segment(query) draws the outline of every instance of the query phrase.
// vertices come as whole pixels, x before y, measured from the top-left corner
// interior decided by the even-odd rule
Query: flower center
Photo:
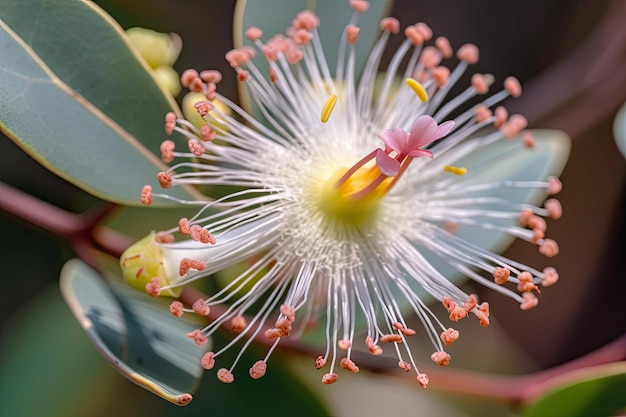
[[[386,176],[373,164],[356,168],[356,170],[344,168],[337,169],[323,184],[319,193],[319,207],[329,221],[362,226],[370,223],[375,219],[380,199],[385,195],[393,178]]]

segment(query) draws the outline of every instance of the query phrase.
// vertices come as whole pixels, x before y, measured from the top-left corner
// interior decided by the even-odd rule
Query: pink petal
[[[400,170],[401,166],[400,162],[393,158],[389,156],[383,151],[379,149],[376,155],[376,164],[379,169],[384,175],[389,176],[393,176],[397,175]]]
[[[432,159],[433,158],[433,154],[431,151],[422,149],[416,149],[418,150],[413,150],[407,154],[410,156],[413,157],[427,157]]]
[[[446,121],[438,126],[434,135],[434,140],[440,139],[450,133],[453,129],[455,125],[455,121]]]
[[[430,143],[435,139],[435,135],[437,131],[437,123],[433,118],[427,115],[421,115],[416,121],[411,129],[408,145],[409,150],[417,149]]]
[[[399,128],[392,129],[394,130],[386,129],[382,130],[378,135],[380,139],[384,142],[387,147],[399,153],[401,153],[405,150],[408,136],[407,132]]]

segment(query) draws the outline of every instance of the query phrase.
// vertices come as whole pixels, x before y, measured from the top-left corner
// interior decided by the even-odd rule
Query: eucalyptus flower
[[[183,287],[245,261],[246,268],[213,294],[190,305],[175,300],[169,309],[176,317],[188,313],[210,316],[212,306],[226,307],[205,326],[186,335],[201,346],[220,326],[235,332],[232,341],[205,354],[201,365],[208,370],[219,364],[218,379],[232,383],[239,355],[233,363],[219,363],[223,353],[243,340],[242,353],[256,337],[273,340],[266,356],[248,367],[251,378],[263,377],[272,352],[282,339],[299,337],[317,324],[324,326],[325,345],[311,365],[325,370],[321,381],[328,385],[338,380],[337,368],[359,372],[352,353],[359,348],[376,356],[388,349],[397,356],[399,369],[413,373],[424,388],[430,380],[416,365],[416,357],[429,356],[437,365],[446,366],[452,357],[444,350],[460,336],[453,323],[473,316],[482,327],[489,324],[489,304],[460,289],[451,279],[461,275],[504,294],[525,310],[537,306],[540,287],[555,284],[559,275],[553,267],[539,269],[502,256],[463,235],[469,229],[493,231],[529,242],[548,258],[558,254],[558,244],[546,236],[546,217],[556,219],[562,214],[559,201],[551,197],[541,207],[525,201],[530,190],[544,197],[559,192],[561,185],[555,176],[542,179],[511,178],[492,167],[505,165],[523,153],[534,152],[535,141],[521,115],[510,115],[498,104],[505,98],[522,94],[519,82],[510,76],[494,94],[487,93],[495,82],[492,75],[474,74],[468,87],[456,96],[449,94],[467,69],[479,59],[478,47],[467,43],[454,52],[446,37],[436,37],[424,22],[404,28],[404,39],[384,70],[381,61],[390,36],[401,36],[399,22],[390,16],[379,21],[381,32],[359,76],[355,64],[355,46],[359,37],[358,16],[368,10],[368,2],[352,0],[353,13],[334,51],[324,50],[318,34],[319,17],[307,9],[296,16],[285,33],[266,37],[260,28],[250,27],[245,34],[254,45],[231,50],[225,57],[247,88],[257,111],[250,113],[219,93],[220,72],[187,70],[182,76],[182,85],[206,97],[194,106],[206,123],[200,128],[170,112],[165,118],[165,133],[179,132],[185,143],[165,140],[161,147],[163,161],[174,164],[156,177],[164,189],[185,184],[208,185],[213,190],[225,190],[220,198],[186,202],[145,186],[140,199],[146,205],[156,198],[174,200],[200,209],[194,217],[180,219],[176,228],[153,233],[127,250],[120,260],[127,283],[154,296],[179,296]],[[434,352],[414,354],[409,346],[416,333],[425,333],[432,342]],[[449,317],[440,318],[428,303],[434,299],[442,304]],[[252,59],[262,53],[270,70],[260,69]],[[412,329],[406,319],[416,315],[424,329]],[[327,63],[327,53],[337,54],[337,65],[333,72]],[[213,99],[225,104],[232,114],[212,104]],[[442,60],[457,64],[451,69],[441,64]]]

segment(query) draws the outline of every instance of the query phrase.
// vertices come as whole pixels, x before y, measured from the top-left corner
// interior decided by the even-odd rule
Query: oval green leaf
[[[23,149],[53,172],[98,197],[120,203],[137,205],[142,186],[147,183],[156,187],[155,173],[166,168],[155,155],[163,138],[162,121],[165,113],[175,107],[173,100],[154,80],[142,58],[133,50],[123,32],[111,18],[90,2],[69,0],[6,0],[0,9],[0,49],[2,53],[0,64],[0,128]],[[171,191],[182,199],[198,195],[190,188]]]
[[[62,294],[91,341],[100,353],[117,371],[136,384],[177,405],[187,405],[192,399],[190,394],[197,386],[203,371],[200,365],[200,359],[209,346],[200,347],[184,336],[199,325],[173,317],[170,313],[165,300],[155,300],[127,286],[119,280],[105,280],[96,272],[80,260],[74,259],[67,262],[62,271],[60,283]]]
[[[548,391],[525,409],[524,416],[529,417],[556,416],[567,417],[597,417],[622,415],[626,410],[626,362],[619,362],[570,372],[562,376],[562,383]]]

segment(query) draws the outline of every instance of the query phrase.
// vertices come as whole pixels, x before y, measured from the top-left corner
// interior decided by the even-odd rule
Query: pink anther
[[[298,29],[293,32],[291,37],[296,44],[296,45],[300,45],[300,46],[308,44],[311,40],[313,36],[312,33],[304,29]]]
[[[467,310],[461,307],[457,307],[450,311],[449,319],[453,321],[458,321],[466,317],[467,317]]]
[[[548,216],[552,219],[557,219],[561,218],[562,214],[562,208],[561,204],[559,200],[554,198],[550,198],[544,202],[544,206],[545,208],[548,212]]]
[[[206,116],[209,112],[213,110],[213,107],[209,102],[205,101],[199,101],[194,104],[194,107],[199,115],[202,117]]]
[[[519,219],[519,223],[523,226],[527,226],[530,219],[534,214],[532,210],[528,208],[524,208],[526,209],[522,209]]]
[[[314,29],[319,26],[320,20],[311,10],[305,10],[298,13],[292,22],[292,26],[297,29],[305,29],[310,31]]]
[[[245,70],[239,70],[237,73],[237,79],[242,82],[247,81],[249,77],[249,72]]]
[[[431,355],[431,360],[440,366],[446,366],[450,363],[451,357],[449,354],[444,351],[437,351]]]
[[[538,289],[536,285],[534,285],[533,281],[533,277],[531,273],[525,271],[521,273],[517,276],[519,282],[516,289],[520,292],[526,292],[533,291]]]
[[[199,77],[196,77],[190,82],[188,87],[190,91],[197,93],[201,93],[203,90],[204,83],[203,82]]]
[[[373,342],[373,338],[371,336],[367,336],[365,342],[365,343],[369,350],[372,355],[377,355],[375,356],[382,354],[383,351],[381,347],[377,345]]]
[[[496,267],[493,273],[494,281],[497,285],[502,285],[507,282],[510,275],[510,271],[508,268]]]
[[[432,38],[433,34],[432,30],[426,23],[422,22],[417,22],[414,26],[416,29],[421,35],[423,40],[426,41],[430,40]]]
[[[424,67],[428,69],[432,69],[436,67],[440,62],[442,57],[440,51],[436,48],[432,46],[426,46],[422,51],[420,55],[420,61],[424,66]]]
[[[440,50],[441,53],[444,58],[451,58],[453,55],[453,51],[449,41],[446,37],[440,36],[435,39],[435,43],[436,47]]]
[[[150,282],[146,284],[145,288],[148,295],[152,297],[157,297],[159,296],[161,292],[160,285],[160,280],[158,277],[154,277],[152,278],[151,278]]]
[[[202,156],[205,150],[205,149],[202,143],[198,140],[194,139],[190,139],[189,141],[188,139],[188,147],[190,152],[197,157],[198,157]]]
[[[275,323],[275,328],[279,329],[284,336],[288,336],[291,332],[292,329],[291,322],[285,318],[280,318],[282,319],[278,319]]]
[[[544,231],[547,229],[547,225],[545,220],[541,217],[536,215],[532,215],[528,220],[527,224],[529,228],[534,229],[538,229]]]
[[[145,185],[142,189],[141,193],[141,197],[140,199],[141,203],[145,205],[149,205],[153,203],[152,196],[152,187],[149,185]]]
[[[216,133],[208,124],[204,124],[200,129],[200,135],[202,140],[205,141],[211,141],[216,138]]]
[[[360,30],[360,28],[356,26],[352,25],[348,25],[346,28],[346,38],[348,43],[351,44],[356,44]]]
[[[511,76],[506,78],[504,82],[504,86],[508,93],[513,97],[519,97],[522,93],[522,88],[518,80],[514,77]]]
[[[501,106],[500,106],[495,109],[494,113],[496,120],[494,121],[494,125],[496,128],[500,128],[506,121],[508,117],[508,112],[505,107]]]
[[[555,176],[551,176],[549,177],[548,178],[548,184],[547,191],[549,195],[553,195],[558,193],[560,192],[562,188],[562,184],[560,180],[556,177]]]
[[[315,364],[316,369],[320,369],[325,366],[326,362],[326,358],[325,360],[322,356],[318,356],[316,359]]]
[[[269,339],[275,339],[280,338],[285,336],[285,335],[282,330],[275,328],[270,328],[264,332],[264,336]]]
[[[492,115],[492,113],[490,109],[485,106],[481,104],[475,107],[475,117],[478,122],[484,122],[489,119]]]
[[[178,224],[179,232],[184,235],[189,235],[190,233],[190,224],[188,219],[186,218],[180,218]]]
[[[244,316],[240,315],[236,316],[231,319],[231,326],[230,330],[235,333],[240,333],[245,330],[248,324],[247,321]]]
[[[179,301],[174,301],[170,304],[169,309],[170,313],[176,317],[182,317],[184,313],[184,308],[183,304]]]
[[[234,377],[232,373],[228,370],[224,368],[222,368],[217,371],[217,377],[221,382],[226,383],[231,383],[234,381]]]
[[[249,375],[254,379],[258,379],[264,376],[266,372],[267,366],[266,362],[262,360],[258,360],[260,361],[255,362],[249,371]]]
[[[181,78],[180,80],[183,87],[187,88],[191,84],[194,79],[198,78],[199,74],[198,73],[195,69],[187,69],[182,73]]]
[[[544,276],[542,282],[542,286],[547,287],[553,285],[558,281],[559,277],[559,275],[556,269],[552,267],[548,267],[543,270],[543,272]]]
[[[544,239],[543,243],[539,246],[539,252],[545,256],[548,257],[553,257],[559,254],[559,249],[558,245],[555,240],[549,239]]]
[[[162,188],[166,189],[171,187],[173,183],[173,180],[171,176],[168,172],[162,171],[157,174],[157,179],[159,183]]]
[[[179,274],[180,276],[184,276],[191,268],[191,259],[187,258],[184,258],[180,261],[179,266]]]
[[[416,331],[413,329],[404,327],[403,323],[397,322],[393,322],[393,327],[399,331],[401,333],[406,336],[411,336],[416,334]]]
[[[423,44],[424,40],[422,33],[414,26],[408,26],[405,30],[404,34],[405,34],[406,38],[410,40],[413,45],[415,46]]]
[[[476,295],[472,294],[471,294],[468,299],[464,304],[464,308],[468,313],[472,311],[476,306],[478,301]]]
[[[402,341],[402,336],[398,334],[386,334],[381,336],[379,340],[380,340],[381,343],[401,343]]]
[[[446,67],[440,66],[438,66],[432,70],[431,74],[434,80],[438,87],[444,87],[447,83],[449,79],[450,74],[450,70]]]
[[[424,373],[419,373],[416,378],[418,382],[423,388],[427,388],[427,387],[429,383],[429,379],[428,375]]]
[[[352,341],[343,339],[338,341],[338,347],[342,350],[348,350],[351,346],[351,342]]]
[[[191,332],[187,333],[187,337],[193,340],[198,346],[202,346],[208,342],[208,338],[200,329],[196,329]]]
[[[472,86],[476,91],[478,94],[483,95],[487,93],[489,89],[489,85],[484,75],[476,73],[472,76],[471,81]]]
[[[528,310],[535,307],[538,303],[539,301],[537,297],[531,292],[524,292],[522,295],[523,299],[522,303],[520,305],[520,309],[524,310]]]
[[[442,299],[442,303],[447,310],[449,312],[453,311],[457,306],[457,303],[454,301],[448,296],[443,296]]]
[[[263,33],[262,30],[257,27],[252,27],[248,28],[245,33],[246,38],[251,41],[256,41],[260,39]]]
[[[280,311],[285,317],[285,318],[291,322],[295,322],[295,312],[294,308],[285,304],[284,304],[280,306]]]
[[[349,1],[350,7],[351,7],[356,11],[362,13],[366,12],[369,8],[369,2],[364,0],[351,0]]]
[[[174,158],[173,152],[175,148],[175,143],[170,140],[166,140],[162,142],[160,146],[161,158],[164,163],[167,163],[171,162]]]
[[[359,368],[353,361],[347,358],[342,358],[340,362],[340,367],[344,369],[354,373],[358,373],[360,369]]]
[[[479,311],[477,314],[477,318],[478,316],[480,326],[485,327],[489,326],[490,323],[488,314],[482,311]]]
[[[162,244],[169,244],[174,243],[175,239],[173,235],[170,233],[162,231],[158,231],[160,232],[157,232],[155,237],[155,241]]]
[[[214,352],[207,352],[202,356],[201,361],[201,365],[204,369],[209,370],[213,368],[215,364],[215,356]]]
[[[200,72],[200,78],[207,83],[215,83],[215,84],[219,83],[222,79],[222,75],[220,71],[214,70],[204,70]]]
[[[448,329],[441,333],[440,336],[441,339],[445,345],[450,345],[456,341],[459,337],[459,331],[452,328],[448,328]]]
[[[545,238],[545,231],[541,229],[537,228],[532,230],[533,233],[530,240],[531,243],[536,244],[541,240]]]
[[[205,304],[205,300],[201,298],[200,298],[194,302],[192,306],[192,308],[196,314],[203,316],[208,317],[210,313],[210,308],[209,306]]]
[[[408,372],[410,371],[412,367],[411,364],[403,360],[402,360],[398,362],[398,367],[406,372]]]
[[[328,385],[329,385],[337,381],[338,377],[336,373],[326,373],[322,378],[322,383]]]
[[[463,44],[457,52],[457,58],[460,60],[469,64],[474,64],[478,62],[479,58],[479,50],[477,46],[473,44]]]
[[[381,18],[380,24],[379,26],[381,31],[389,32],[393,34],[398,34],[400,30],[400,26],[399,22],[396,18],[390,17],[386,17],[382,19]]]
[[[171,135],[176,125],[176,121],[177,119],[176,114],[172,112],[167,112],[165,118],[165,132],[167,135]]]

